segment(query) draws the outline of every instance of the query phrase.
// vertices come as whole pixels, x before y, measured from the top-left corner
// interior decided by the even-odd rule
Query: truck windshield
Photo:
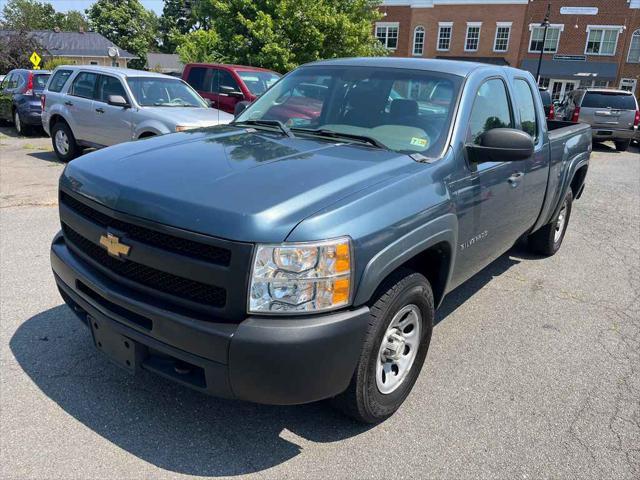
[[[237,118],[236,122],[279,121],[296,135],[309,135],[334,139],[342,137],[346,141],[364,140],[371,145],[377,145],[395,151],[407,153],[420,153],[426,156],[438,156],[444,147],[461,83],[462,77],[438,72],[402,69],[343,66],[310,66],[300,68],[285,77],[249,107]]]
[[[201,107],[206,108],[207,104],[194,90],[182,81],[178,79],[153,77],[129,77],[127,82],[138,104],[142,106],[181,107]]]
[[[249,71],[237,71],[238,74],[249,90],[253,95],[257,96],[261,95],[280,78],[280,75],[271,72]]]

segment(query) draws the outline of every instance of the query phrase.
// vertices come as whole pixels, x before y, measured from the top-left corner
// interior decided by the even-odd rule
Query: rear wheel
[[[559,250],[565,235],[569,222],[572,206],[573,197],[571,189],[569,189],[564,199],[561,207],[554,220],[529,236],[528,241],[529,248],[534,252],[543,255],[549,256],[553,255]]]
[[[64,121],[58,121],[51,129],[52,145],[57,156],[61,161],[66,162],[70,161],[80,155],[83,152],[77,143],[73,134],[69,126]]]
[[[623,140],[619,141],[614,141],[615,145],[617,151],[627,151],[628,148],[631,142],[631,140]]]
[[[388,279],[380,289],[377,299],[371,308],[369,326],[359,361],[349,386],[346,391],[333,399],[334,405],[353,418],[364,423],[377,423],[391,416],[402,404],[414,386],[426,357],[431,337],[434,315],[433,294],[428,280],[422,275],[407,269],[402,269]]]
[[[14,126],[14,127],[16,131],[19,135],[28,135],[30,132],[30,127],[22,122],[19,112],[16,109],[13,114]]]

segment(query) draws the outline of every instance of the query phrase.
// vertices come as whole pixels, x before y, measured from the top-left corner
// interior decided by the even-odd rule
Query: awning
[[[549,78],[568,79],[572,79],[576,80],[583,79],[590,79],[613,80],[617,79],[617,64],[608,62],[570,61],[572,60],[551,60],[543,59],[540,68],[540,76]],[[537,71],[538,59],[528,58],[522,61],[521,68],[529,71],[535,76]]]
[[[467,61],[474,62],[491,64],[496,65],[510,65],[508,61],[503,57],[487,57],[465,56],[444,56],[440,55],[435,57],[437,59],[441,59],[463,61]]]

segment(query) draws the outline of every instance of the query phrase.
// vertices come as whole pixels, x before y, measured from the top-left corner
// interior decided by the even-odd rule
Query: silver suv
[[[600,141],[613,140],[618,151],[626,151],[635,134],[640,118],[637,100],[631,92],[623,90],[588,88],[579,88],[569,93],[558,107],[556,111],[556,119],[591,124],[593,141]]]
[[[51,137],[54,150],[60,160],[68,161],[81,154],[84,147],[98,148],[145,137],[228,123],[233,119],[232,115],[212,108],[185,82],[175,77],[149,72],[111,67],[87,66],[59,66],[53,73],[41,97],[42,107],[42,126]]]

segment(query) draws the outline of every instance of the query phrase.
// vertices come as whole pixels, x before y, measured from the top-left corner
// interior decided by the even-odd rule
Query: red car
[[[187,64],[183,70],[182,79],[191,85],[202,97],[210,100],[213,107],[234,114],[235,104],[241,101],[253,101],[264,92],[282,76],[278,73],[265,69],[247,66],[219,64]]]

